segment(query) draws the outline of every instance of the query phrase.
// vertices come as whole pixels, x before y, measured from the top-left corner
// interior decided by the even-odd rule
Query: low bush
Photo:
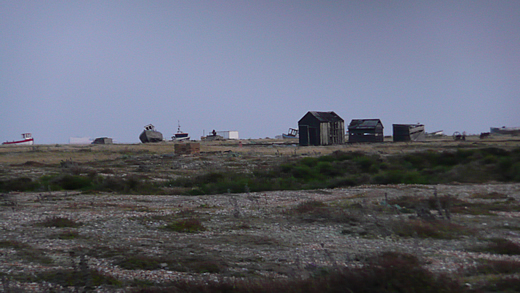
[[[294,216],[306,221],[323,221],[339,223],[351,223],[360,221],[360,215],[351,209],[339,206],[329,206],[321,201],[309,200],[299,204],[295,207],[291,209],[285,210],[284,213],[289,216]]]
[[[520,277],[516,276],[509,276],[507,277],[499,278],[495,278],[493,281],[483,285],[481,288],[477,288],[477,289],[484,290],[483,292],[520,292]]]
[[[520,273],[520,262],[513,260],[480,260],[478,264],[473,268],[469,269],[468,275],[489,274],[515,274]]]
[[[49,283],[56,284],[60,285],[64,287],[90,287],[91,290],[95,287],[103,285],[107,285],[115,287],[120,287],[124,284],[115,278],[101,273],[93,269],[89,269],[86,271],[62,270],[57,270],[47,271],[40,273],[35,277],[33,281],[44,281]]]
[[[520,244],[514,242],[508,239],[500,238],[495,238],[490,240],[486,245],[474,247],[473,250],[486,252],[491,253],[509,255],[520,255]]]
[[[205,231],[206,229],[203,225],[200,220],[191,218],[193,219],[184,219],[172,222],[163,227],[165,229],[171,231],[185,233],[197,233],[195,232]]]
[[[21,178],[17,178],[0,181],[0,192],[6,192],[15,191],[22,192],[29,191],[33,191],[37,189],[39,185],[38,183],[27,177],[19,177]]]
[[[423,220],[410,220],[406,221],[398,221],[393,224],[392,231],[396,234],[402,237],[434,238],[435,239],[456,239],[466,235],[475,235],[476,231],[467,227],[452,223],[448,221],[440,220],[427,221]]]
[[[204,273],[220,273],[227,265],[222,261],[217,261],[210,258],[198,256],[173,256],[169,255],[165,256],[151,256],[139,254],[135,255],[126,255],[120,260],[115,263],[124,269],[131,270],[150,270],[165,269],[183,272]]]
[[[160,287],[143,288],[135,289],[134,292],[150,293],[167,292],[222,292],[237,293],[284,292],[288,293],[299,292],[315,293],[320,292],[379,292],[383,293],[396,292],[444,292],[448,293],[455,292],[463,292],[468,291],[456,281],[445,275],[435,274],[423,268],[415,257],[407,254],[387,253],[380,256],[361,267],[348,269],[326,270],[312,278],[303,279],[281,280],[262,279],[225,281],[214,282],[212,281],[198,282],[182,281]]]
[[[0,241],[0,248],[12,248],[16,250],[17,254],[27,261],[35,263],[46,264],[52,264],[53,262],[52,258],[46,256],[41,250],[33,248],[28,244],[16,241],[8,240]]]
[[[51,227],[62,228],[75,228],[80,226],[81,224],[73,220],[64,217],[60,217],[55,216],[47,218],[46,219],[39,223],[37,223],[37,226]]]
[[[455,151],[446,151],[440,152],[428,151],[409,154],[400,154],[388,156],[370,155],[357,152],[336,152],[330,155],[319,157],[308,157],[294,162],[281,164],[268,169],[264,168],[256,170],[252,173],[228,172],[214,172],[190,178],[181,178],[168,182],[165,186],[174,187],[190,188],[187,194],[210,194],[232,192],[245,192],[244,186],[248,186],[251,192],[275,190],[294,190],[342,187],[366,184],[434,184],[456,182],[479,183],[493,180],[507,182],[513,181],[520,182],[520,150],[509,151],[498,149],[460,149]],[[489,156],[496,157],[496,160],[489,160]]]
[[[68,231],[64,231],[54,236],[57,237],[55,238],[66,240],[75,239],[81,236],[79,234],[77,231],[70,230],[66,230]]]
[[[126,257],[116,264],[124,269],[133,270],[153,270],[161,268],[161,263],[165,262],[165,260],[161,260],[156,257],[152,257],[141,255],[132,255]]]

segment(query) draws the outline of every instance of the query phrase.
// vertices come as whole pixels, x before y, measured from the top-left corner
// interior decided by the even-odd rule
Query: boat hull
[[[139,139],[140,139],[142,143],[150,143],[159,142],[163,141],[163,137],[162,133],[158,131],[145,130],[140,134]]]
[[[491,127],[490,129],[490,133],[493,134],[518,135],[520,135],[520,127],[500,127],[502,128],[495,127]]]
[[[32,139],[21,140],[19,141],[5,142],[1,144],[5,145],[33,145],[34,143],[34,139],[31,138]]]
[[[178,133],[173,136],[172,135],[172,140],[175,141],[189,140],[190,138],[188,134],[189,133]]]

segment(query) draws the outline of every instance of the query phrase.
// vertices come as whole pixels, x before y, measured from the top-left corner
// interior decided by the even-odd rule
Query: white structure
[[[225,139],[239,139],[239,136],[238,131],[217,131],[217,135],[221,136]]]
[[[92,142],[90,138],[88,137],[70,137],[69,140],[69,144],[91,144]]]

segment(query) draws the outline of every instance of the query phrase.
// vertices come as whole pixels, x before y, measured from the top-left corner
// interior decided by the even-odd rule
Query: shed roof
[[[380,119],[353,119],[348,127],[350,129],[371,129],[375,128],[380,123],[382,128],[383,126],[381,122]]]
[[[331,122],[344,121],[343,119],[334,112],[333,111],[327,112],[309,111],[309,113],[313,115],[315,117],[321,122]]]
[[[402,127],[414,128],[419,127],[424,127],[424,125],[422,124],[416,123],[418,124],[393,124],[393,126]]]

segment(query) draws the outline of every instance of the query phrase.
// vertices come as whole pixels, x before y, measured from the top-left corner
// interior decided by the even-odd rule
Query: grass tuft
[[[190,219],[186,219],[178,220],[168,224],[166,226],[162,227],[167,230],[176,232],[185,233],[196,233],[201,231],[205,231],[206,229],[203,225],[200,220],[192,218]]]
[[[46,219],[41,222],[36,224],[38,226],[48,227],[65,228],[76,228],[80,226],[81,226],[81,224],[73,220],[63,217],[54,216]]]
[[[408,221],[401,221],[394,223],[392,229],[394,233],[402,237],[415,237],[422,238],[445,239],[457,239],[463,236],[475,235],[477,233],[473,229],[443,220],[428,221],[422,220],[410,220]]]

